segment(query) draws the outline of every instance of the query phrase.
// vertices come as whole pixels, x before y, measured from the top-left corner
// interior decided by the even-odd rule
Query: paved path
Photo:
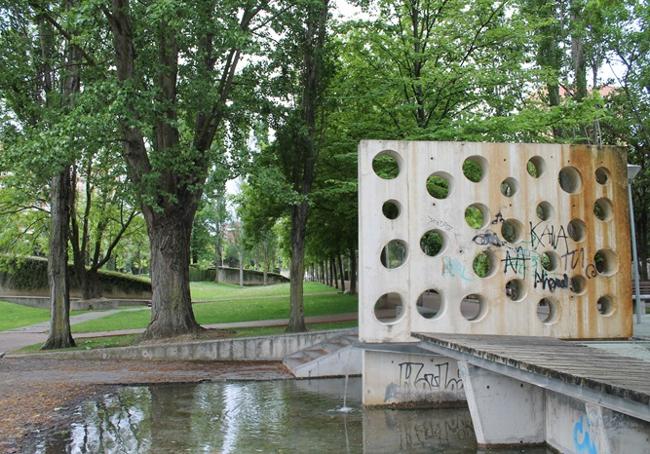
[[[50,323],[46,322],[0,333],[0,352],[10,352],[33,344],[45,342]],[[215,324],[201,325],[206,328],[213,329],[231,329],[273,327],[280,327],[288,325],[288,319],[278,319],[276,320],[262,320]],[[323,323],[328,323],[357,320],[357,312],[352,313],[305,317],[306,324]],[[73,337],[77,339],[82,338],[101,337],[143,333],[145,329],[126,329],[121,330],[85,333],[73,333]],[[104,317],[116,312],[126,311],[124,309],[98,312],[93,312],[71,317],[71,325],[86,321]],[[140,310],[138,309],[125,309],[129,310]]]
[[[0,332],[0,352],[7,352],[15,350],[38,343],[44,343],[47,338],[49,330],[49,321],[28,326]],[[139,310],[139,308],[135,309],[119,309],[103,311],[96,311],[88,312],[70,317],[70,323],[73,325],[87,321],[102,318],[120,312],[126,311]]]

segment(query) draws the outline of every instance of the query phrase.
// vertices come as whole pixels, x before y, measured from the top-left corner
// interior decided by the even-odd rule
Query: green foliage
[[[431,175],[427,180],[426,185],[428,193],[433,197],[439,199],[443,199],[447,197],[449,193],[449,182],[446,178],[436,175]]]
[[[0,286],[8,289],[25,290],[37,289],[41,290],[48,288],[47,259],[35,257],[2,256],[0,263]],[[151,292],[151,284],[150,279],[117,272],[101,270],[99,276],[101,285],[107,288],[115,287],[134,292]],[[78,280],[73,267],[69,266],[70,278],[72,286],[78,286]]]
[[[442,250],[443,246],[443,238],[440,233],[435,231],[431,231],[426,233],[420,240],[420,247],[424,253],[430,256],[435,256]]]
[[[483,170],[480,164],[473,160],[469,159],[463,163],[462,171],[466,178],[473,182],[478,182],[482,179],[483,175]]]
[[[477,255],[473,261],[472,267],[474,272],[478,277],[483,278],[488,276],[490,272],[490,258],[487,252],[482,252]]]
[[[475,229],[479,229],[487,222],[483,215],[482,211],[478,208],[473,206],[471,206],[466,209],[465,214],[465,220],[470,227]]]

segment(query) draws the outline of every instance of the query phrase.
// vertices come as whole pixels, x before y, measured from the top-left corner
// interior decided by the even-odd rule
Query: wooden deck
[[[574,341],[566,341],[543,337],[438,334],[425,333],[414,333],[413,335],[441,352],[450,353],[450,357],[461,355],[503,365],[556,380],[560,380],[568,385],[574,385],[643,405],[650,405],[650,361],[625,356],[590,347]]]

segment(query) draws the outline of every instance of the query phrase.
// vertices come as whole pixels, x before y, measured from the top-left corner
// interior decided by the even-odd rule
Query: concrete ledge
[[[337,336],[354,332],[353,328],[347,329],[256,337],[224,339],[149,345],[142,345],[90,350],[80,350],[45,353],[10,355],[14,357],[45,358],[54,359],[111,360],[144,360],[211,361],[280,361],[287,355]]]

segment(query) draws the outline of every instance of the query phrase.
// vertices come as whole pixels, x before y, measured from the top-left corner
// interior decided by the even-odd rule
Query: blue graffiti
[[[589,432],[589,424],[588,419],[585,425],[584,416],[581,416],[579,420],[574,424],[573,431],[573,440],[575,449],[577,453],[593,454],[597,454],[598,452]]]
[[[473,280],[472,274],[469,274],[463,263],[456,259],[448,257],[443,257],[443,263],[442,276],[457,277],[465,281],[469,281]]]

